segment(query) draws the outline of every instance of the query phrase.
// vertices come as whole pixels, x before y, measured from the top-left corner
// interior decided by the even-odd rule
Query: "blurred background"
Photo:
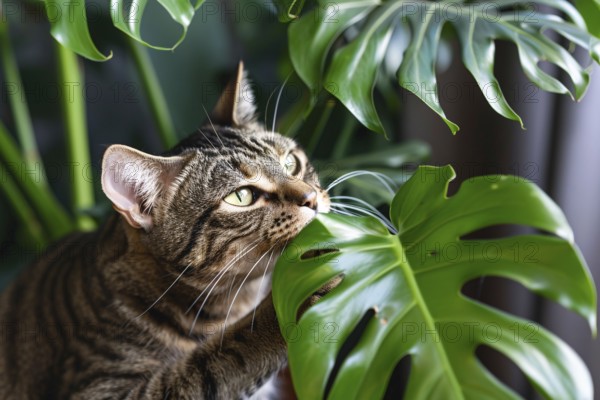
[[[523,119],[527,130],[495,113],[459,59],[454,32],[448,31],[439,55],[438,77],[441,103],[449,117],[462,128],[454,137],[442,120],[413,95],[401,89],[397,83],[382,78],[377,87],[377,104],[390,140],[362,128],[343,107],[323,93],[316,109],[306,116],[297,110],[306,99],[306,90],[293,75],[282,91],[276,117],[281,131],[297,137],[316,160],[335,162],[338,158],[369,154],[410,141],[416,146],[404,172],[411,170],[419,159],[435,165],[451,164],[457,172],[456,183],[477,175],[502,173],[522,176],[537,183],[562,207],[575,233],[575,238],[596,280],[600,281],[600,81],[596,67],[586,96],[578,104],[566,96],[549,95],[528,82],[520,68],[516,48],[510,44],[498,43],[495,71],[509,103]],[[87,211],[100,222],[111,209],[98,184],[101,156],[108,144],[123,143],[156,155],[164,150],[123,34],[112,27],[107,1],[87,9],[93,38],[103,53],[114,52],[111,60],[101,63],[82,60],[86,83],[82,89],[85,95],[92,166],[91,170],[72,169],[66,163],[66,145],[59,98],[68,92],[57,81],[55,50],[42,3],[2,2],[2,15],[9,23],[9,34],[23,82],[17,89],[30,106],[36,138],[51,187],[61,203],[68,207],[70,182],[75,174],[85,173],[94,183],[97,206]],[[185,41],[173,52],[149,50],[179,139],[201,126],[223,87],[233,74],[239,60],[243,59],[253,81],[262,120],[272,124],[278,90],[292,70],[287,51],[287,25],[279,23],[269,2],[207,1],[195,16]],[[592,372],[597,393],[600,389],[600,342],[593,340],[585,320],[528,292],[521,285],[500,279],[488,278],[472,283],[468,293],[511,313],[535,320],[558,335],[577,351]],[[2,287],[41,251],[24,229],[4,195],[0,194],[0,270]],[[169,44],[180,34],[179,27],[165,18],[163,9],[149,1],[143,34],[150,43]],[[527,398],[533,398],[533,392],[523,375],[508,359],[485,350],[480,356],[498,377]],[[12,133],[15,125],[8,101],[4,71],[0,71],[0,119]],[[388,57],[391,66],[405,45],[405,35],[398,31],[393,37]],[[510,228],[480,233],[485,236],[517,232]],[[344,143],[334,140],[340,130],[351,130]],[[369,186],[356,187],[352,194],[369,196]],[[363,160],[360,168],[380,167],[375,160]],[[547,67],[547,71],[560,78],[561,72]]]

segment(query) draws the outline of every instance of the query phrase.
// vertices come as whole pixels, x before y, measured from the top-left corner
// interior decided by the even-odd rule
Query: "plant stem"
[[[17,215],[21,220],[32,238],[38,246],[45,247],[48,243],[42,227],[38,219],[18,187],[13,178],[8,174],[3,174],[0,188],[4,193],[9,202],[13,207]],[[3,164],[2,167],[4,169]]]
[[[40,178],[38,183],[42,185],[46,185],[46,176],[44,170],[43,164],[39,155],[26,98],[24,94],[24,87],[19,73],[18,68],[10,42],[7,16],[1,16],[0,21],[0,58],[4,71],[4,75],[7,88],[7,96],[11,106],[15,123],[16,133],[19,139],[24,156],[24,160],[28,165],[28,170],[40,170]]]
[[[85,100],[83,96],[83,80],[76,54],[55,41],[58,58],[58,73],[59,87],[63,88],[62,107],[67,137],[68,157],[71,166],[76,172],[72,177],[72,205],[76,220],[77,228],[83,230],[91,230],[95,228],[95,223],[91,216],[84,214],[85,210],[94,206],[94,194],[92,182],[87,179],[86,173],[91,167],[86,121]]]
[[[163,144],[165,148],[170,148],[177,143],[174,126],[169,111],[168,105],[149,56],[147,50],[139,43],[134,39],[128,36],[127,40],[131,49],[134,61],[142,82],[156,124]]]
[[[4,162],[3,166],[7,166],[18,185],[32,205],[34,210],[41,219],[44,226],[50,234],[52,239],[57,239],[72,230],[73,226],[70,218],[61,205],[52,194],[47,186],[40,186],[36,179],[40,175],[32,172],[24,168],[26,164],[21,157],[18,147],[3,125],[0,120],[0,157]],[[11,176],[5,171],[1,171],[0,178],[3,184]],[[18,204],[13,204],[15,208],[19,206]]]
[[[293,104],[287,112],[280,117],[274,116],[272,117],[277,119],[277,132],[285,136],[290,137],[295,137],[302,124],[304,121],[304,114],[307,107],[308,101],[304,99],[300,99],[302,100]],[[267,124],[267,121],[264,122]]]
[[[307,154],[314,155],[314,152],[322,135],[326,125],[336,104],[334,100],[326,100],[323,110],[311,137],[306,149]]]
[[[353,134],[356,128],[357,124],[357,120],[352,115],[348,115],[344,122],[342,129],[335,144],[332,154],[331,159],[334,160],[338,160],[345,156]]]

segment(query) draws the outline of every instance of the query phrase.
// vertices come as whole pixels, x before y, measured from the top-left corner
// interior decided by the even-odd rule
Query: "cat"
[[[269,287],[269,277],[274,264],[286,244],[319,212],[328,212],[329,200],[303,150],[293,140],[267,130],[256,120],[256,108],[242,63],[235,79],[226,87],[206,125],[159,157],[122,145],[110,145],[103,155],[101,185],[116,211],[97,232],[72,234],[46,251],[45,255],[19,276],[0,297],[0,319],[3,328],[0,359],[0,399],[177,399],[209,399],[266,398],[271,378],[286,364],[286,345],[278,326]]]

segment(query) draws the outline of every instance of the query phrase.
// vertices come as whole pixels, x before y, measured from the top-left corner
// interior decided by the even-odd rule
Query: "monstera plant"
[[[494,276],[515,280],[535,293],[553,300],[586,318],[592,331],[596,332],[596,293],[590,274],[573,241],[572,232],[561,210],[533,183],[514,176],[484,176],[465,181],[454,196],[447,198],[448,183],[454,178],[453,168],[419,167],[419,169],[397,193],[391,204],[391,222],[397,233],[392,232],[375,218],[321,215],[301,232],[278,262],[273,277],[273,293],[282,331],[289,343],[289,360],[295,389],[301,399],[374,399],[383,397],[394,368],[406,356],[410,357],[410,372],[405,394],[406,399],[511,399],[519,397],[490,373],[477,358],[475,352],[479,346],[488,346],[504,354],[521,369],[542,396],[554,399],[593,399],[593,389],[590,374],[576,353],[557,337],[535,324],[493,308],[468,297],[461,292],[464,285],[477,277]],[[501,224],[514,224],[532,227],[544,233],[485,240],[465,239],[466,235],[487,227]],[[336,278],[341,281],[297,320],[300,310],[313,293]]]
[[[389,44],[394,30],[409,26],[402,33],[410,36],[400,62],[395,69],[399,85],[416,95],[444,120],[454,134],[460,128],[447,118],[439,102],[435,69],[442,30],[446,24],[454,28],[460,41],[463,63],[473,76],[488,102],[500,115],[524,123],[506,101],[494,72],[495,40],[502,40],[514,43],[517,47],[522,68],[529,79],[543,90],[555,93],[570,93],[566,86],[537,65],[543,61],[553,64],[565,71],[574,84],[574,97],[578,99],[585,93],[589,80],[589,74],[559,42],[559,37],[546,35],[549,30],[585,49],[596,62],[600,62],[600,40],[588,32],[585,20],[571,4],[564,0],[537,0],[527,3],[517,0],[464,2],[460,1],[411,1],[347,0],[332,2],[324,0],[289,27],[290,55],[296,70],[302,79],[315,94],[322,86],[336,97],[368,128],[377,132],[384,132],[373,101],[373,88],[387,52],[400,43]],[[281,19],[293,18],[289,11],[301,7],[301,2],[286,2],[294,4],[292,8],[283,8]],[[595,19],[588,18],[588,26],[597,28],[600,11],[596,10]],[[326,61],[329,56],[333,59],[326,67]],[[553,11],[540,12],[544,7]]]

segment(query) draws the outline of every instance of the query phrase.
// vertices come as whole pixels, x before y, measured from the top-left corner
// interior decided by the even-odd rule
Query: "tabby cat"
[[[0,359],[0,399],[211,399],[266,398],[267,382],[286,363],[286,346],[279,330],[269,290],[269,275],[285,244],[320,211],[327,211],[330,202],[304,152],[290,139],[266,130],[255,118],[255,107],[241,63],[236,80],[226,88],[206,125],[161,156],[150,155],[123,145],[111,145],[105,152],[102,165],[102,188],[117,212],[95,233],[75,233],[54,246],[11,285],[0,297],[0,319],[3,330]]]

